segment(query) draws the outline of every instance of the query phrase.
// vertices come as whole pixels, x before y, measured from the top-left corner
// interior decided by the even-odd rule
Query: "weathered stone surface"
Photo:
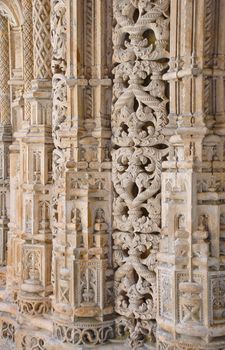
[[[115,310],[123,317],[117,318],[117,330],[119,337],[129,331],[130,344],[133,349],[142,345],[147,339],[154,344],[156,327],[155,321],[157,308],[156,259],[160,238],[160,204],[161,170],[162,161],[168,153],[166,139],[162,132],[167,120],[167,108],[166,85],[161,76],[168,70],[169,8],[169,1],[157,2],[157,8],[155,2],[131,1],[119,1],[114,1],[114,13],[115,23],[113,36],[114,46],[114,88],[112,117],[113,147],[113,174],[112,178],[115,192],[113,209],[114,221],[114,265],[116,269],[115,276]]]
[[[224,186],[224,105],[218,104],[218,98],[224,100],[224,38],[220,31],[224,25],[225,1],[171,1],[170,53],[170,70],[162,77],[170,83],[170,108],[169,121],[163,132],[169,136],[169,158],[163,163],[162,190],[162,225],[163,237],[160,243],[160,251],[158,255],[158,313],[157,317],[158,329],[157,333],[158,349],[224,349],[225,320],[224,307],[224,281],[225,275],[223,258]]]
[[[225,52],[225,0],[0,0],[0,349],[34,350],[117,349],[182,350],[225,350],[225,211],[224,192],[225,106],[224,102]]]

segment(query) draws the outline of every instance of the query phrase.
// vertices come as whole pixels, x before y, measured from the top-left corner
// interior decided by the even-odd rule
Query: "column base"
[[[177,336],[176,340],[169,334],[160,332],[158,335],[157,340],[157,350],[220,350],[224,348],[225,348],[225,341],[223,336],[220,341],[217,337],[216,341],[207,342],[202,339],[202,338],[190,336],[191,337],[181,337]]]
[[[63,343],[67,343],[75,345],[83,345],[91,347],[100,344],[106,343],[109,339],[113,339],[115,334],[114,329],[114,320],[112,320],[101,322],[93,320],[85,319],[74,323],[70,323],[61,321],[54,322],[53,329],[54,335],[56,339]]]
[[[49,298],[47,297],[38,296],[34,294],[29,295],[20,293],[18,297],[18,309],[21,314],[28,314],[32,316],[41,315],[49,312],[51,308],[51,303]]]
[[[110,339],[109,337],[113,335],[114,337],[114,320],[111,320],[103,322],[89,322],[85,319],[83,323],[81,321],[71,325],[63,322],[53,324],[51,318],[47,319],[42,316],[33,318],[35,317],[28,315],[21,317],[16,317],[15,312],[11,313],[9,306],[1,304],[0,307],[0,350],[30,350],[34,348],[38,350],[87,350],[91,349],[102,350],[116,350],[121,349],[126,350],[135,349],[129,345],[127,339],[122,340],[118,339]],[[57,339],[53,333],[53,327],[55,332],[57,328],[64,332],[67,326],[67,340],[71,339],[71,335],[76,333],[81,335],[83,335],[83,344],[76,344],[72,342],[63,343],[63,339]],[[89,343],[87,342],[90,332],[94,332],[92,334],[98,334],[100,341],[104,341],[104,343],[97,343],[97,341]],[[156,350],[155,346],[146,344],[137,348],[139,350]],[[108,336],[108,339],[102,337],[102,335]]]

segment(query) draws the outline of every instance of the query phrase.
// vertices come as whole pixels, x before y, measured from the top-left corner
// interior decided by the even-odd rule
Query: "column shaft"
[[[52,107],[51,94],[52,90],[51,77],[51,63],[49,57],[51,57],[50,24],[50,1],[33,0],[33,37],[34,79],[31,83],[31,91],[29,95],[29,101],[31,105],[31,115],[30,126],[26,133],[20,141],[21,153],[21,160],[23,167],[21,170],[21,179],[23,195],[23,211],[22,228],[24,243],[22,249],[22,270],[20,291],[18,301],[19,311],[21,314],[42,315],[50,310],[50,301],[49,296],[52,292],[51,277],[52,237],[50,226],[50,209],[52,174],[52,151],[53,151],[51,122],[52,116]]]
[[[51,73],[51,61],[52,53],[51,46],[50,25],[50,0],[34,0],[33,3],[33,36],[34,58],[34,79],[51,79],[52,74]]]
[[[215,350],[224,348],[225,321],[224,312],[225,281],[224,260],[224,185],[224,116],[224,107],[219,100],[224,93],[224,38],[221,34],[221,25],[224,29],[224,1],[172,0],[171,5],[171,13],[170,42],[171,46],[170,71],[163,77],[170,82],[170,110],[169,121],[164,132],[171,136],[169,140],[169,158],[163,163],[162,190],[162,215],[163,235],[158,256],[158,332],[157,337],[158,349],[190,349],[201,350],[210,349]]]
[[[2,126],[5,125],[10,125],[10,89],[8,84],[9,78],[10,80],[9,61],[9,40],[8,25],[8,21],[6,17],[0,16],[0,72],[1,76],[0,83],[0,121]]]
[[[108,75],[111,51],[106,52],[106,42],[110,41],[111,33],[107,28],[109,16],[105,14],[111,11],[110,1],[100,1],[86,0],[84,1],[68,1],[66,13],[64,2],[53,1],[52,13],[53,27],[53,42],[57,46],[53,47],[54,91],[53,121],[54,125],[54,140],[56,148],[54,152],[54,173],[55,187],[53,224],[56,236],[54,243],[54,333],[59,341],[79,345],[87,343],[94,346],[113,337],[113,287],[110,244],[111,222],[111,165],[109,152],[110,136],[110,120],[111,80]],[[63,41],[64,37],[66,21],[67,23],[67,42]],[[67,52],[67,68],[65,73],[65,52]],[[76,25],[71,25],[76,17]],[[103,55],[102,45],[105,53],[106,60]]]
[[[32,0],[22,0],[22,4],[24,13],[24,22],[22,27],[23,39],[23,66],[24,88],[24,97],[25,101],[24,106],[24,120],[31,120],[31,105],[27,95],[31,92],[31,82],[33,79],[34,60],[33,59],[33,33],[32,10]]]
[[[117,335],[123,337],[128,333],[131,347],[136,348],[143,345],[147,341],[154,345],[155,338],[157,294],[156,273],[157,264],[156,259],[160,237],[160,217],[161,164],[167,153],[167,143],[163,133],[163,128],[167,121],[167,108],[166,85],[162,78],[163,73],[168,70],[169,8],[169,1],[124,1],[116,0],[114,4],[114,59],[115,67],[113,71],[115,76],[114,83],[112,125],[113,141],[113,167],[112,178],[115,191],[113,208],[114,246],[116,312],[121,316],[117,320]]]
[[[12,140],[11,137],[11,129],[10,96],[10,89],[8,84],[10,77],[9,54],[9,26],[7,18],[0,15],[0,77],[1,75],[0,84],[0,267],[1,265],[0,276],[3,281],[5,280],[5,273],[2,268],[2,267],[6,265],[6,258],[8,231],[9,199],[9,164],[8,160],[9,156],[9,146]]]

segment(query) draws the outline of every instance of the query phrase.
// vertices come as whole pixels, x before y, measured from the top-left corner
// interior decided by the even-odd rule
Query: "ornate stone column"
[[[224,27],[225,1],[172,0],[171,5],[170,51],[170,71],[163,77],[170,82],[170,107],[169,122],[163,132],[171,136],[169,140],[169,159],[163,163],[162,190],[162,214],[163,236],[160,246],[158,273],[158,335],[157,333],[158,349],[191,349],[198,350],[213,349],[224,349],[225,315],[224,225],[225,221],[224,192],[224,81]]]
[[[10,78],[9,61],[9,32],[8,30],[9,26],[7,18],[0,15],[0,77],[1,75],[0,84],[0,267],[4,266],[6,263],[7,239],[8,231],[9,200],[9,146],[12,140],[11,136],[10,103],[10,89],[8,83]],[[5,280],[5,273],[1,267],[0,271],[1,285]]]
[[[161,164],[167,153],[167,143],[162,131],[167,121],[167,99],[165,89],[166,85],[162,78],[163,73],[168,69],[169,9],[169,1],[126,1],[114,0],[114,18],[115,24],[113,37],[114,45],[114,86],[112,124],[113,142],[113,181],[115,192],[113,208],[114,224],[114,250],[116,311],[120,316],[117,320],[117,335],[124,337],[128,332],[131,348],[138,348],[146,342],[155,343],[157,293],[156,280],[156,255],[158,250],[160,237],[160,199],[161,177]]]
[[[67,10],[64,1],[53,0],[52,5],[53,59],[53,82],[54,86],[53,109],[54,139],[55,146],[54,157],[54,172],[53,225],[55,238],[54,243],[53,263],[54,297],[54,335],[59,341],[78,345],[87,344],[92,347],[113,337],[113,272],[111,266],[110,237],[111,231],[111,164],[109,152],[110,136],[110,122],[111,80],[108,74],[111,66],[110,32],[109,27],[111,7],[111,1],[68,1]],[[67,29],[66,48],[65,45],[65,35]]]
[[[42,315],[50,310],[50,301],[49,296],[52,292],[51,279],[51,265],[52,235],[50,227],[50,203],[52,176],[51,178],[53,145],[52,141],[51,114],[52,110],[51,91],[52,86],[51,81],[51,66],[50,13],[50,2],[47,0],[33,0],[33,35],[34,49],[33,53],[34,57],[34,79],[31,84],[31,92],[29,98],[31,106],[31,119],[29,129],[21,141],[21,149],[20,156],[22,167],[21,171],[23,195],[22,228],[22,238],[25,240],[22,248],[22,277],[18,302],[19,310],[20,314],[38,315]]]
[[[33,57],[33,33],[32,10],[32,0],[22,0],[23,14],[23,22],[21,28],[21,36],[19,32],[17,37],[13,39],[15,47],[19,48],[21,46],[20,50],[16,49],[14,54],[22,58],[18,69],[15,69],[12,75],[11,85],[12,87],[12,120],[14,135],[13,143],[10,148],[10,213],[8,254],[7,275],[7,289],[12,299],[17,299],[17,294],[21,284],[22,264],[23,227],[22,219],[23,211],[23,188],[24,174],[23,176],[24,166],[22,159],[24,150],[23,141],[28,131],[31,120],[31,103],[29,99],[31,92],[31,82],[33,79],[33,68],[34,64]]]

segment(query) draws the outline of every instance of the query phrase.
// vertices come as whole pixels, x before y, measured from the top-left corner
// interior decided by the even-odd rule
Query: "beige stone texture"
[[[0,350],[116,350],[120,349],[177,350],[225,350],[225,100],[225,0],[0,0]]]

